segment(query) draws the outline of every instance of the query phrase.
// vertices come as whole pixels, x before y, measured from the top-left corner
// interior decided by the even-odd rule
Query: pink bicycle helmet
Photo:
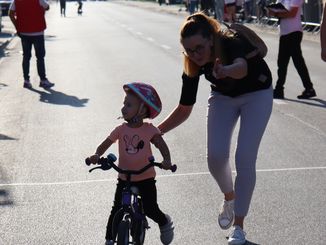
[[[141,99],[149,109],[149,119],[153,119],[157,116],[158,116],[161,111],[162,107],[162,104],[158,94],[154,88],[151,85],[143,83],[137,82],[133,82],[135,83],[130,83],[123,85],[123,89],[127,92],[127,91],[131,91]]]

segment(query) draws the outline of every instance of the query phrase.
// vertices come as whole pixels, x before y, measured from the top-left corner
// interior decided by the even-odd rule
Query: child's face
[[[121,109],[122,115],[125,120],[129,120],[131,119],[138,114],[141,101],[140,103],[140,100],[136,96],[130,93],[127,93],[124,99],[123,106]]]

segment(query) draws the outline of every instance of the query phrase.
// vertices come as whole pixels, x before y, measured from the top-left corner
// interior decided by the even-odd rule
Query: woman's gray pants
[[[235,209],[234,211],[236,216],[243,217],[247,215],[256,180],[256,159],[260,143],[271,114],[273,102],[272,88],[256,91],[232,98],[221,94],[217,92],[212,91],[208,101],[207,132],[207,154],[209,171],[215,179],[223,193],[229,193],[235,190]],[[239,118],[240,118],[240,126],[236,149],[235,158],[236,176],[234,189],[233,187],[232,174],[229,161],[231,140],[233,132]]]

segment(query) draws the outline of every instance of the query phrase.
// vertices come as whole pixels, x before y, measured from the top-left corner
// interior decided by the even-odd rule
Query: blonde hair
[[[222,54],[221,47],[220,43],[222,38],[226,38],[232,36],[231,32],[222,30],[221,25],[218,21],[206,15],[202,11],[189,16],[184,23],[181,28],[180,35],[180,42],[186,38],[190,37],[197,34],[201,34],[204,38],[208,39],[212,38],[213,45],[211,55],[214,60],[217,56],[221,58]],[[189,57],[185,55],[184,58],[184,70],[185,74],[191,77],[194,77],[198,75],[200,67],[192,61]]]

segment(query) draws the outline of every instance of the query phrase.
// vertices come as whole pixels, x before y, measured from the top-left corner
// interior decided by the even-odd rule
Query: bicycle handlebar
[[[138,170],[127,170],[119,168],[114,162],[117,160],[116,156],[113,154],[109,154],[106,158],[102,157],[103,158],[100,158],[98,163],[100,166],[90,169],[89,172],[91,172],[96,169],[108,170],[112,167],[114,169],[119,173],[129,175],[138,175],[144,172],[150,168],[151,167],[158,167],[162,169],[163,168],[161,163],[160,163],[155,162],[155,160],[153,156],[148,158],[149,162],[146,166]],[[176,165],[172,165],[170,169],[173,173],[174,172],[178,169]],[[86,158],[85,161],[86,165],[90,165],[91,163],[89,158]]]

